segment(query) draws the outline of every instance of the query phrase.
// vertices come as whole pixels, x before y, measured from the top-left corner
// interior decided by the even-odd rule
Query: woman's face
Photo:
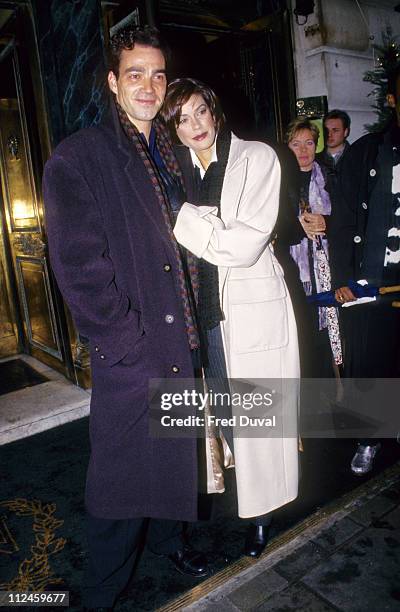
[[[288,144],[289,148],[293,151],[296,156],[301,171],[307,171],[311,170],[315,157],[316,147],[311,130],[307,129],[302,129],[295,133],[294,137],[292,139]]]
[[[214,119],[209,108],[200,94],[193,94],[189,99],[182,107],[181,118],[176,131],[179,138],[182,143],[193,150],[196,153],[203,152],[210,149],[214,143],[216,136],[216,129]]]

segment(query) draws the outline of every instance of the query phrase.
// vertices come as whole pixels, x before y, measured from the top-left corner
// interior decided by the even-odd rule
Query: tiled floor
[[[0,396],[0,445],[20,439],[85,416],[89,414],[90,392],[77,387],[62,375],[30,356],[26,355],[18,355],[17,357],[25,361],[36,370],[46,376],[50,380],[39,385],[29,387]]]
[[[400,554],[400,463],[374,479],[369,490],[362,486],[353,500],[340,502],[335,513],[322,519],[320,524],[306,528],[302,533],[271,553],[265,555],[249,569],[231,578],[192,605],[180,607],[187,612],[365,612],[381,610],[392,612],[400,610],[399,572]]]

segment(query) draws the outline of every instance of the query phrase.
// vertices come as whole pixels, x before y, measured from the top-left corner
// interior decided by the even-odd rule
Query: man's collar
[[[349,145],[346,139],[343,143],[343,144],[342,148],[334,153],[330,153],[327,148],[326,152],[329,156],[335,159],[341,156],[345,150]]]

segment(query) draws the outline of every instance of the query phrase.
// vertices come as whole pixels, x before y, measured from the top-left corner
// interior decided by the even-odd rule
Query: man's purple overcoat
[[[148,435],[148,378],[178,377],[191,378],[193,373],[177,279],[176,261],[157,197],[146,169],[134,146],[126,137],[114,111],[102,125],[77,132],[59,145],[46,165],[44,176],[44,196],[51,265],[62,293],[82,334],[89,338],[93,381],[90,422],[91,455],[87,478],[86,503],[89,512],[95,516],[112,519],[142,517],[195,520],[197,503],[197,474],[196,439],[158,439]]]

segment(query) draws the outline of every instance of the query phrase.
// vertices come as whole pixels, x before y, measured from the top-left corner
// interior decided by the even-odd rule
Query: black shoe
[[[265,548],[268,542],[269,537],[270,525],[266,526],[257,525],[253,523],[251,523],[248,528],[246,535],[245,541],[244,554],[251,557],[255,558],[259,557]]]
[[[84,612],[112,612],[114,608],[110,607],[96,607],[94,608],[84,608]]]
[[[174,553],[169,555],[168,557],[173,563],[178,571],[183,574],[201,578],[208,575],[209,571],[207,559],[204,554],[193,549],[187,546],[186,545],[183,549],[179,550]]]

